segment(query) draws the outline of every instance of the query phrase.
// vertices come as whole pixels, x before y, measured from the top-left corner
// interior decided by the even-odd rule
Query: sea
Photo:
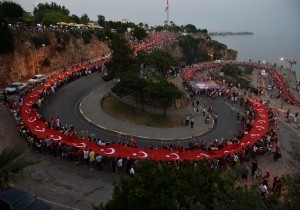
[[[282,57],[289,60],[295,60],[297,63],[292,66],[292,70],[296,71],[297,79],[298,83],[300,80],[300,35],[298,31],[294,33],[276,33],[278,32],[263,33],[258,31],[254,33],[253,31],[254,35],[240,35],[218,36],[213,36],[212,39],[227,45],[228,48],[233,49],[238,51],[237,61],[247,61],[252,60],[253,62],[264,61],[270,64],[276,63],[276,66],[282,66],[287,69],[288,69],[290,65],[287,61],[280,60]]]

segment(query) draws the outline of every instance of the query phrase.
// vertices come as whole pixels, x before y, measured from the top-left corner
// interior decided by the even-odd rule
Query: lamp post
[[[298,63],[294,60],[289,60],[282,57],[280,60],[285,61],[286,61],[290,64],[288,78],[287,80],[289,84],[289,82],[291,73],[293,64],[294,64]]]
[[[288,62],[290,65],[289,69],[288,72],[289,70],[287,81],[288,84],[289,82],[291,73],[293,64],[296,64],[296,61],[294,60],[289,60],[282,57],[280,60]],[[283,107],[284,99],[285,98],[282,98],[281,109]]]

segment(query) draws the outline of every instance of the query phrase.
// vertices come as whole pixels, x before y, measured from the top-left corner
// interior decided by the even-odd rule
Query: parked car
[[[8,86],[5,88],[6,93],[8,93],[12,94],[24,89],[27,87],[27,83],[17,82],[13,82],[15,83],[12,83]]]
[[[267,85],[266,89],[270,91],[273,89],[272,85]]]
[[[36,75],[30,79],[29,79],[28,83],[32,85],[35,84],[39,84],[39,83],[47,81],[47,77],[46,76],[41,74],[38,74]]]
[[[52,208],[50,205],[38,199],[37,196],[34,196],[24,191],[14,187],[9,187],[2,190],[0,190],[0,209],[3,210],[51,210]]]

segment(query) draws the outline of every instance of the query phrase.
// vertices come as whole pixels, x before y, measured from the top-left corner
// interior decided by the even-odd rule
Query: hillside
[[[104,54],[108,54],[110,51],[107,40],[101,41],[92,33],[87,42],[86,38],[84,34],[69,32],[23,32],[13,31],[14,37],[14,51],[10,53],[1,54],[0,59],[0,87],[4,87],[11,82],[24,80],[38,73],[44,74],[50,72],[61,69],[66,65],[67,66],[78,63],[85,60],[90,60],[94,58],[99,57]],[[179,63],[188,64],[202,62],[219,59],[235,60],[237,55],[236,51],[227,48],[227,46],[212,40],[196,37],[183,36],[176,41],[166,47],[166,50],[170,52]]]
[[[19,81],[30,77],[38,73],[45,73],[54,71],[63,68],[64,65],[69,65],[78,63],[84,60],[89,60],[110,52],[109,50],[107,41],[101,42],[95,36],[91,36],[90,43],[85,43],[83,38],[77,38],[74,36],[67,33],[61,34],[50,32],[44,32],[22,33],[14,31],[14,51],[10,53],[1,54],[0,59],[0,86],[3,87],[8,83],[15,81]]]

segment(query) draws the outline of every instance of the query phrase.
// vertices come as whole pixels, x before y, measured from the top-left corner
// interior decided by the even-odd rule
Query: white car
[[[8,93],[12,94],[22,90],[26,88],[27,87],[27,83],[15,82],[13,83],[12,83],[8,86],[5,88],[5,91]]]
[[[36,75],[30,79],[29,79],[28,83],[32,85],[35,84],[36,84],[47,81],[47,77],[46,76],[41,74],[38,74]]]

